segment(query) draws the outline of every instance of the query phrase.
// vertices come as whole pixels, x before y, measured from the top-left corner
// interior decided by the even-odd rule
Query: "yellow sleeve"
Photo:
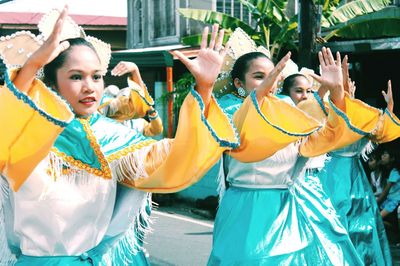
[[[154,104],[153,100],[149,94],[146,87],[142,87],[129,78],[128,79],[128,88],[122,89],[116,98],[108,101],[104,104],[103,104],[99,110],[102,114],[110,118],[122,121],[131,119],[140,118],[144,117],[146,113]]]
[[[320,97],[317,92],[315,92],[306,100],[302,101],[297,104],[297,108],[298,108],[320,122],[323,123],[328,115],[329,111],[329,107],[328,107],[326,102],[323,101]]]
[[[181,190],[197,182],[218,160],[224,151],[229,150],[238,146],[238,139],[235,131],[229,120],[217,104],[213,97],[209,107],[208,117],[204,117],[204,105],[200,96],[196,91],[192,90],[185,99],[180,112],[179,121],[175,139],[166,139],[153,143],[136,151],[121,159],[117,163],[117,175],[124,185],[147,191],[161,193],[169,193]]]
[[[73,118],[73,114],[68,105],[62,99],[49,89],[39,80],[34,81],[28,95],[21,93],[14,85],[11,80],[15,77],[17,71],[12,71],[9,76],[7,72],[5,75],[5,85],[0,87],[0,123],[2,126],[2,133],[0,139],[0,169],[2,174],[7,177],[10,185],[15,192],[19,187],[37,165],[49,152],[54,142],[57,137]]]
[[[388,142],[396,139],[400,137],[400,121],[396,116],[396,115],[392,113],[387,109],[386,109],[381,118],[381,120],[377,129],[372,138],[375,142],[381,143]]]
[[[305,113],[285,102],[273,96],[269,96],[265,97],[261,105],[258,104],[255,92],[252,92],[245,100],[241,107],[235,114],[233,120],[239,132],[240,138],[240,147],[230,152],[230,155],[236,159],[243,162],[252,162],[262,160],[272,155],[277,151],[285,147],[289,144],[309,135],[320,127],[320,124],[314,119]]]
[[[370,135],[376,129],[381,113],[379,110],[368,105],[357,99],[351,99],[346,93],[345,98],[345,112],[339,110],[331,101],[327,119],[324,127],[309,136],[303,140],[300,146],[300,155],[307,157],[314,157],[348,145],[362,138],[362,137]]]

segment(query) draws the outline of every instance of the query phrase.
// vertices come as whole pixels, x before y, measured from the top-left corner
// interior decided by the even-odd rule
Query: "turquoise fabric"
[[[346,265],[363,265],[346,232],[336,217],[333,207],[327,197],[323,192],[318,179],[311,177],[305,177],[298,180],[288,189],[250,189],[231,187],[226,191],[219,208],[215,222],[214,229],[213,249],[207,265]]]
[[[319,175],[324,191],[331,199],[341,222],[347,230],[354,245],[360,257],[366,265],[392,265],[390,250],[386,235],[384,226],[376,200],[360,161],[359,155],[363,146],[364,139],[359,142],[342,150],[336,151],[331,154],[331,158]],[[348,157],[343,156],[343,152],[347,153],[351,150],[355,151],[355,155]]]
[[[243,102],[243,99],[236,96],[232,94],[227,94],[217,99],[218,104],[231,120],[235,112],[239,109]]]
[[[382,204],[382,209],[384,209],[389,212],[393,212],[397,207],[400,203],[400,174],[398,170],[397,169],[393,169],[390,173],[388,180],[388,182],[392,183],[392,187],[390,189],[386,199]]]
[[[89,119],[90,128],[97,141],[101,148],[102,153],[106,156],[110,155],[134,144],[140,143],[148,138],[116,121],[105,117],[98,113],[94,113]],[[64,130],[57,139],[54,146],[61,152],[95,168],[100,170],[101,166],[100,163],[91,144],[83,125],[80,120],[75,118]]]

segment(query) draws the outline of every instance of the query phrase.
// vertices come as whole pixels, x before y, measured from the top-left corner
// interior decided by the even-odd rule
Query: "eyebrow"
[[[68,70],[67,73],[75,72],[82,73],[87,72],[82,70],[76,69],[70,69],[72,70]],[[99,69],[97,70],[95,70],[91,73],[97,73],[102,71]]]
[[[259,74],[266,74],[264,72],[260,71],[255,71],[257,72],[253,72],[252,75]]]

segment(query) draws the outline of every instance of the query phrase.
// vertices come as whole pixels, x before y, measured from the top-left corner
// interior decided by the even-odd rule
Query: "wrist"
[[[157,111],[155,109],[151,109],[147,111],[146,114],[146,115],[150,117],[151,116],[156,116],[157,115]]]

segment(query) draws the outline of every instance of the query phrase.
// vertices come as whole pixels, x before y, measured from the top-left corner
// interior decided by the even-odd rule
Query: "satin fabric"
[[[384,226],[376,200],[360,161],[360,153],[368,142],[368,139],[364,138],[359,141],[342,149],[330,153],[331,157],[319,175],[324,190],[331,200],[335,208],[341,222],[347,230],[354,245],[362,261],[367,265],[392,265],[390,250]]]
[[[337,219],[332,206],[319,185],[319,181],[313,182],[305,179],[297,181],[287,189],[254,189],[231,187],[226,191],[220,204],[214,227],[213,249],[207,265],[363,265],[358,256],[345,230]]]

